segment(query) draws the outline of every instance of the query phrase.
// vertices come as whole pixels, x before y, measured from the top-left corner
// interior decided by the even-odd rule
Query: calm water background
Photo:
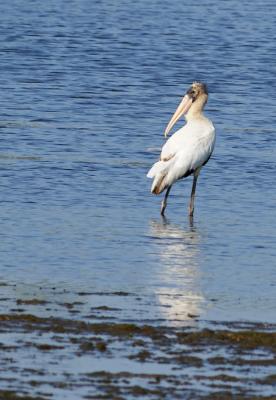
[[[276,14],[274,1],[178,1],[164,0],[112,1],[64,0],[42,2],[36,1],[11,0],[0,2],[1,34],[0,93],[1,104],[0,167],[1,202],[0,213],[0,281],[11,286],[3,287],[2,293],[13,298],[38,295],[51,300],[55,286],[56,296],[72,300],[80,292],[95,293],[85,299],[89,305],[122,302],[120,318],[141,321],[152,319],[174,324],[190,323],[188,314],[199,315],[201,321],[216,320],[240,320],[276,322],[275,208],[276,198],[275,178],[276,74]],[[210,98],[205,112],[217,128],[217,143],[213,157],[200,176],[194,223],[190,225],[187,216],[188,197],[191,189],[191,178],[174,185],[167,211],[167,222],[159,218],[160,197],[150,195],[150,181],[146,179],[146,171],[156,159],[163,142],[164,128],[188,86],[196,79],[209,84]],[[120,291],[129,293],[128,301],[123,297],[109,294]],[[7,304],[3,302],[1,310],[7,312]]]

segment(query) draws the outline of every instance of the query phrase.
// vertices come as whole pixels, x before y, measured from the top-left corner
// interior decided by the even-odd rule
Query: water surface
[[[275,323],[276,280],[275,257],[275,123],[275,31],[276,15],[274,2],[204,1],[191,2],[147,1],[49,1],[45,2],[13,0],[1,3],[0,130],[1,239],[0,243],[2,295],[1,312],[13,311],[16,300],[37,298],[58,303],[81,301],[79,318],[94,306],[117,306],[116,320],[176,326],[204,326],[211,321],[241,321]],[[150,195],[150,181],[146,179],[147,170],[157,158],[162,145],[164,128],[188,86],[194,79],[208,83],[210,94],[206,113],[216,126],[217,140],[214,155],[199,177],[194,222],[190,223],[187,216],[188,200],[191,188],[191,178],[177,183],[171,192],[165,221],[158,216],[161,198]],[[40,314],[65,316],[64,309],[40,307]]]

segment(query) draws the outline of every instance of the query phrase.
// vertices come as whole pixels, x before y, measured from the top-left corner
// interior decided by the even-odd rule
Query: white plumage
[[[175,113],[167,127],[165,136],[183,113],[186,113],[187,124],[176,132],[167,141],[162,149],[159,161],[155,163],[146,176],[153,179],[151,192],[155,194],[160,194],[163,190],[168,189],[161,207],[161,214],[163,215],[165,210],[170,189],[174,182],[191,174],[194,174],[194,180],[190,206],[190,215],[193,215],[196,183],[201,167],[206,164],[210,157],[214,148],[215,142],[215,130],[211,121],[201,113],[208,97],[206,85],[199,83],[194,83],[188,91]]]

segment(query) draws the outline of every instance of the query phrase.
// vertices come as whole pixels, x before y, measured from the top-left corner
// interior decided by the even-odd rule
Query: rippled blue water
[[[140,295],[127,302],[125,318],[137,319],[158,318],[181,323],[189,319],[188,314],[199,315],[202,320],[229,319],[276,321],[275,222],[276,218],[275,157],[276,94],[275,89],[275,34],[276,13],[273,1],[186,1],[157,0],[119,1],[57,0],[48,2],[13,0],[1,2],[1,49],[0,78],[1,91],[0,180],[1,189],[0,230],[1,282],[16,284],[17,294],[55,287],[69,291],[107,292],[124,291]],[[148,169],[156,159],[163,142],[163,130],[189,84],[195,80],[202,80],[209,85],[210,96],[206,112],[217,128],[217,143],[214,155],[199,178],[194,225],[190,226],[187,216],[188,197],[191,189],[191,178],[174,185],[168,207],[167,222],[159,218],[160,197],[150,195],[150,182],[145,176]]]

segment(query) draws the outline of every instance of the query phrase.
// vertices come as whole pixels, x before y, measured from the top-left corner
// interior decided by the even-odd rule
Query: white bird
[[[208,94],[207,87],[204,83],[194,82],[186,93],[166,128],[165,133],[165,137],[182,115],[185,115],[186,124],[169,138],[163,147],[161,153],[160,160],[156,162],[148,172],[147,177],[153,178],[151,193],[158,195],[166,189],[166,193],[164,199],[161,204],[161,215],[164,215],[168,197],[173,183],[180,179],[193,174],[193,182],[189,207],[189,215],[193,217],[195,195],[197,179],[201,169],[208,161],[213,151],[215,143],[215,129],[212,122],[202,113],[204,107],[208,99]]]

